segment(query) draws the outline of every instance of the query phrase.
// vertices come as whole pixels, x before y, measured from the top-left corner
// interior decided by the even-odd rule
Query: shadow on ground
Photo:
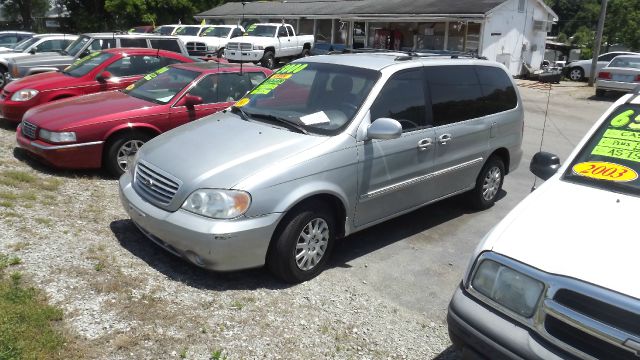
[[[460,352],[456,350],[453,346],[450,346],[442,352],[436,356],[433,360],[458,360],[462,358]]]
[[[165,251],[143,235],[130,219],[113,221],[110,225],[111,230],[123,248],[144,261],[150,266],[171,279],[196,288],[220,291],[232,290],[273,289],[282,289],[292,286],[276,279],[264,268],[224,273],[214,272],[202,269]],[[332,267],[349,268],[352,260],[373,252],[463,215],[471,213],[463,196],[457,196],[423,208],[355,234],[337,242],[328,266]],[[507,195],[504,190],[498,195],[500,199]]]
[[[98,169],[86,170],[61,170],[48,165],[37,158],[26,150],[16,146],[13,151],[14,158],[25,164],[38,172],[53,176],[68,178],[82,178],[93,179],[100,178],[98,179],[116,180],[113,178],[108,176],[102,171]]]

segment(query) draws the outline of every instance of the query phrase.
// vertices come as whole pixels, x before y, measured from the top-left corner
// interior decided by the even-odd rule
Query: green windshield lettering
[[[161,68],[152,73],[148,74],[145,77],[144,75],[144,79],[148,81],[169,70],[169,68],[168,67],[164,67],[162,68]]]

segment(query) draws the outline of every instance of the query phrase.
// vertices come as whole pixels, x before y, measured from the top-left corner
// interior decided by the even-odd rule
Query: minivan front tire
[[[324,268],[331,252],[335,238],[336,221],[329,208],[321,204],[314,204],[295,209],[283,219],[281,224],[273,239],[273,243],[266,259],[267,266],[274,275],[288,283],[300,283],[311,279],[318,275]]]
[[[472,207],[478,210],[483,210],[493,206],[502,188],[505,174],[505,166],[503,161],[497,156],[492,156],[486,162],[477,178],[475,187],[469,194]]]

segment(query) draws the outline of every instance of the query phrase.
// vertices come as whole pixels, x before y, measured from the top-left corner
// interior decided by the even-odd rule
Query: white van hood
[[[631,227],[639,220],[640,198],[635,197],[562,181],[554,177],[525,199],[492,231],[484,245],[484,249],[491,250],[549,273],[578,279],[640,299],[640,282],[637,277],[640,272],[640,238]]]

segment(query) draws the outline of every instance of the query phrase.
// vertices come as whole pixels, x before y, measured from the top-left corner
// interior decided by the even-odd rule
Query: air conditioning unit
[[[534,20],[533,25],[533,27],[534,31],[538,31],[551,32],[552,22],[541,20]]]

